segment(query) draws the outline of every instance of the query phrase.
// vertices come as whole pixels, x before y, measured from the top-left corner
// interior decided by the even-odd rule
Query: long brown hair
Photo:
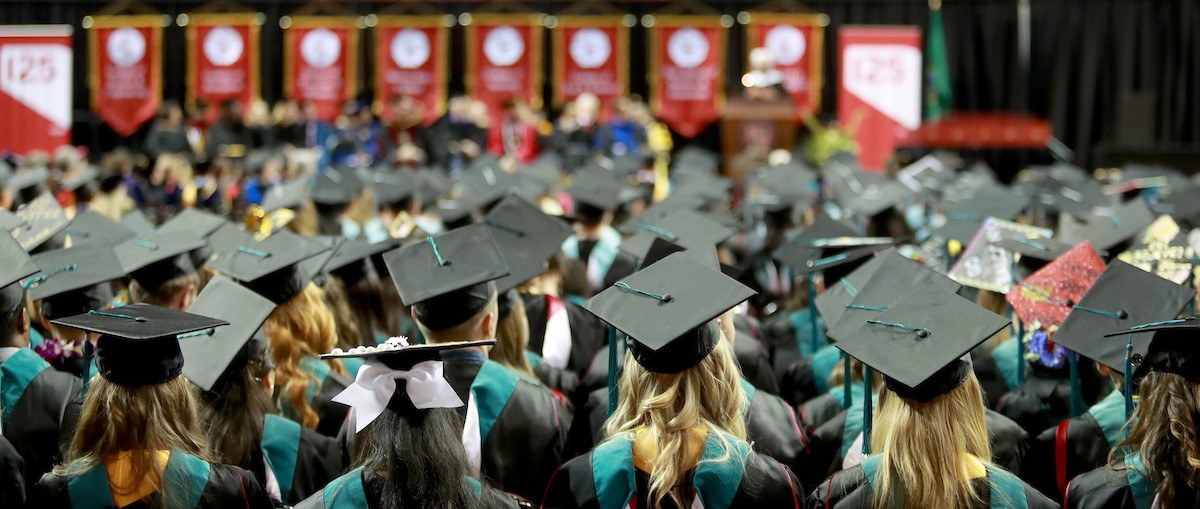
[[[970,475],[972,456],[985,466],[990,461],[991,453],[986,424],[982,390],[974,374],[970,374],[962,385],[927,402],[904,399],[885,387],[879,390],[879,406],[871,439],[872,449],[883,455],[874,492],[874,507],[880,509],[896,507],[903,508],[936,507],[950,509],[965,509],[981,506],[982,494],[976,491]]]
[[[360,345],[365,336],[360,328],[357,318],[351,307],[347,291],[340,278],[331,275],[325,279],[322,288],[324,296],[324,301],[334,318],[338,339],[336,346],[346,349],[353,348]]]
[[[489,358],[519,373],[531,377],[535,377],[530,363],[525,354],[529,339],[529,327],[522,298],[516,298],[513,306],[508,315],[500,319],[496,335],[497,343],[490,349]]]
[[[314,357],[331,350],[336,346],[338,339],[334,317],[324,302],[324,292],[311,282],[301,293],[275,308],[263,326],[270,343],[275,366],[276,381],[280,396],[298,411],[301,425],[314,429],[320,418],[306,399],[306,392],[309,381],[315,382],[316,378],[303,372],[298,364],[303,357]],[[345,375],[345,371],[339,360],[327,361],[335,372]]]
[[[265,415],[276,412],[275,404],[263,381],[270,374],[271,366],[269,346],[262,342],[256,352],[248,352],[241,368],[228,372],[207,392],[197,387],[193,387],[200,405],[199,416],[214,458],[219,462],[252,469],[252,453],[261,446]]]
[[[138,387],[123,386],[110,382],[102,377],[95,377],[91,382],[84,400],[79,421],[64,463],[53,468],[56,475],[67,477],[77,476],[97,468],[103,468],[108,460],[122,452],[130,452],[132,480],[148,479],[165,501],[168,496],[155,462],[156,451],[183,451],[206,461],[211,460],[197,417],[197,406],[191,394],[190,382],[180,376],[165,383]],[[113,487],[114,493],[128,495],[138,489],[136,484],[128,487]]]
[[[1139,452],[1146,471],[1141,473],[1157,486],[1157,496],[1161,507],[1200,507],[1200,494],[1197,489],[1200,481],[1200,441],[1197,437],[1197,427],[1200,423],[1200,385],[1177,374],[1151,371],[1141,382],[1138,391],[1140,401],[1136,409],[1128,437],[1110,451],[1110,463],[1117,468],[1125,468],[1122,459],[1125,453]]]

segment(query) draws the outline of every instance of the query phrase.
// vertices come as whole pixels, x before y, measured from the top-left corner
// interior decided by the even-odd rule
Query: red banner
[[[358,93],[357,74],[357,64],[359,33],[356,18],[344,16],[292,16],[292,24],[284,33],[284,88],[286,96],[297,101],[314,101],[319,119],[331,122],[342,109],[345,102],[354,98]]]
[[[93,24],[88,31],[89,57],[89,86],[91,90],[91,108],[120,136],[130,136],[154,116],[161,103],[162,91],[162,16],[153,14],[120,16],[93,16]]]
[[[474,14],[472,23],[466,27],[467,67],[466,85],[468,94],[486,104],[493,119],[498,118],[504,101],[514,98],[523,99],[535,108],[541,108],[542,82],[542,35],[541,14]]]
[[[380,15],[375,30],[375,105],[378,112],[387,107],[393,97],[407,95],[419,102],[423,107],[425,124],[431,123],[445,113],[448,77],[449,30],[445,25],[443,16],[406,16]]]
[[[915,26],[845,26],[839,31],[839,62],[838,119],[840,124],[855,133],[859,149],[860,166],[867,170],[883,172],[887,158],[891,156],[898,140],[919,127],[921,119],[922,61],[921,31]]]
[[[629,68],[629,29],[624,25],[622,16],[559,16],[552,34],[554,60],[554,103],[560,105],[572,101],[582,93],[591,93],[600,98],[604,114],[608,112],[616,99],[628,94]]]
[[[747,47],[752,48],[767,48],[773,57],[775,67],[782,76],[782,85],[791,97],[799,118],[814,115],[820,110],[821,92],[823,81],[823,61],[824,27],[828,21],[827,15],[819,14],[805,14],[753,12],[750,16],[750,22],[746,27]]]
[[[36,150],[50,152],[62,145],[70,143],[72,116],[72,27],[67,25],[0,26],[0,113],[0,152],[10,151],[21,155]]]
[[[213,106],[230,99],[238,100],[246,112],[250,103],[260,96],[259,67],[259,40],[261,13],[191,13],[187,27],[187,100],[190,106],[202,99]]]
[[[677,16],[656,16],[650,34],[650,83],[653,112],[666,124],[685,138],[693,138],[719,117],[724,108],[724,74],[726,38],[726,29],[721,26],[718,16],[681,15]]]

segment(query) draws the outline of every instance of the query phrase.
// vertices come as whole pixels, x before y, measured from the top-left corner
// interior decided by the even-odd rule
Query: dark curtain
[[[1076,152],[1077,162],[1085,166],[1093,164],[1100,148],[1137,142],[1140,146],[1188,148],[1200,143],[1200,7],[1195,0],[1032,0],[1031,70],[1026,80],[1019,71],[1017,48],[1017,0],[943,0],[943,6],[955,110],[1027,111],[1052,121],[1056,137]],[[82,18],[103,8],[108,2],[85,0],[4,1],[0,1],[0,24],[61,23],[75,25],[75,142],[103,149],[139,141],[120,139],[89,112],[86,84],[86,36],[80,25]],[[928,11],[925,0],[840,0],[806,2],[808,6],[831,17],[825,43],[826,85],[823,93],[824,117],[831,118],[836,110],[836,36],[839,26],[853,24],[897,24],[927,26]],[[262,33],[262,94],[268,102],[280,99],[282,88],[282,34],[277,20],[308,2],[298,0],[241,2],[266,14]],[[184,97],[184,29],[174,26],[166,30],[164,97],[175,100]],[[632,29],[631,90],[644,95],[648,85],[637,77],[646,75],[645,30]],[[728,84],[733,89],[744,66],[744,32],[735,24],[730,33]],[[370,98],[371,31],[366,30],[360,65],[364,73],[362,99]],[[171,17],[204,4],[198,1],[145,1]],[[637,16],[658,10],[665,2],[654,1],[612,2]],[[758,2],[705,2],[728,15],[753,8]],[[379,12],[391,2],[340,2],[360,14]],[[450,13],[468,12],[480,2],[429,2]],[[462,91],[462,58],[452,58],[451,90]],[[569,2],[526,2],[528,6],[553,15]],[[453,29],[452,52],[462,52],[462,27]],[[715,128],[700,137],[715,139]],[[546,82],[545,98],[550,99],[550,82]]]

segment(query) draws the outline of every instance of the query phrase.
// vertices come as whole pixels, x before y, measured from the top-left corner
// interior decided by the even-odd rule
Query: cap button
[[[1124,319],[1128,318],[1128,314],[1126,311],[1122,310],[1118,312],[1118,316],[1120,319]]]

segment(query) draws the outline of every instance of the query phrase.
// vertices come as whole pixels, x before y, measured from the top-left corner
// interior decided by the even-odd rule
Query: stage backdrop
[[[685,138],[692,138],[717,119],[724,109],[724,82],[726,31],[717,15],[656,15],[649,33],[650,47],[649,78],[651,105],[654,113],[667,125]]]
[[[449,49],[449,30],[442,15],[380,15],[375,29],[375,111],[384,111],[393,97],[403,95],[411,96],[423,105],[425,124],[432,123],[446,111],[446,94],[449,75],[448,67]]]
[[[260,96],[259,67],[259,42],[261,14],[252,12],[224,13],[193,12],[189,14],[186,36],[187,61],[186,98],[189,105],[194,105],[196,101],[203,100],[214,106],[230,99],[238,100],[246,112],[250,103]]]
[[[919,127],[921,120],[922,60],[921,34],[918,27],[900,26],[847,26],[839,31],[839,67],[841,76],[838,97],[838,117],[840,125],[855,132],[860,151],[860,164],[866,170],[883,171],[887,159],[894,152],[896,140]]]
[[[72,27],[68,25],[27,25],[23,26],[0,26],[0,113],[0,152],[10,151],[21,155],[34,150],[50,151],[70,141],[72,109]]]
[[[318,117],[325,121],[332,121],[342,109],[344,102],[355,98],[358,92],[357,69],[359,38],[358,18],[351,16],[291,16],[291,26],[284,31],[284,86],[285,96],[300,102],[311,100],[316,106]]]
[[[93,24],[88,30],[89,64],[89,83],[92,109],[116,132],[123,136],[130,136],[154,116],[161,103],[162,91],[162,44],[163,16],[159,14],[140,14],[136,15],[93,15]]]
[[[769,50],[783,79],[783,86],[792,99],[798,118],[817,114],[820,109],[823,74],[824,27],[828,22],[828,17],[823,14],[756,12],[751,12],[749,22],[745,28],[748,49],[764,47]]]
[[[499,117],[505,99],[521,98],[536,108],[541,108],[543,47],[541,13],[477,13],[472,15],[472,22],[466,26],[466,70],[465,83],[468,94],[488,105],[490,114],[494,121]]]
[[[629,30],[621,15],[577,15],[557,17],[557,24],[552,33],[554,64],[554,102],[556,106],[572,101],[582,93],[592,93],[601,99],[602,113],[607,117],[615,99],[628,94],[629,72]]]

